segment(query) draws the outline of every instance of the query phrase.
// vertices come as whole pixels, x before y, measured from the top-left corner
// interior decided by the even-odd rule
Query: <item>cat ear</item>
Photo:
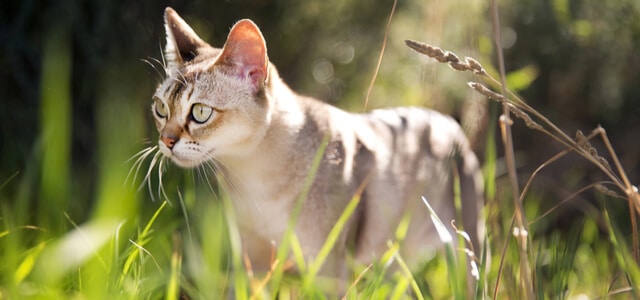
[[[231,30],[221,53],[216,64],[225,64],[231,68],[231,72],[243,78],[250,79],[254,87],[254,91],[258,91],[263,85],[267,77],[268,60],[266,50],[266,43],[258,27],[250,19],[245,19],[236,23]]]
[[[198,54],[198,48],[208,46],[208,44],[202,40],[184,20],[178,15],[176,11],[169,7],[167,7],[164,14],[166,35],[167,43],[165,49],[165,58],[169,69],[191,60]]]

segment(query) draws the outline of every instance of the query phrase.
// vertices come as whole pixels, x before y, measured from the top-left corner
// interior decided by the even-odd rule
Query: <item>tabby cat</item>
[[[482,186],[479,164],[462,130],[453,119],[431,110],[409,107],[375,110],[365,114],[349,113],[317,100],[296,94],[280,78],[275,67],[268,59],[265,41],[258,27],[250,20],[241,20],[233,26],[222,49],[214,48],[201,39],[172,8],[165,10],[166,45],[165,54],[167,76],[153,95],[152,111],[160,137],[158,143],[161,153],[180,167],[191,168],[213,163],[220,167],[234,188],[229,191],[238,219],[242,248],[255,270],[269,270],[272,248],[281,241],[296,202],[301,194],[318,149],[326,145],[322,158],[295,225],[295,231],[305,257],[311,259],[316,255],[347,204],[362,186],[360,203],[345,227],[321,271],[324,275],[340,277],[346,273],[346,256],[351,252],[356,262],[368,264],[387,250],[387,241],[394,238],[394,233],[403,216],[411,217],[406,237],[402,243],[401,256],[414,267],[430,251],[442,245],[422,199],[423,195],[446,224],[457,217],[454,202],[454,178],[459,178],[461,210],[457,224],[467,232],[475,249],[479,249],[484,230]]]

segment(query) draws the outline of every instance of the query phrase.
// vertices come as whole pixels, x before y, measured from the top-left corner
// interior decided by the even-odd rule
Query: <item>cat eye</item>
[[[164,102],[163,102],[158,98],[154,98],[154,105],[156,114],[160,117],[163,118],[167,117],[169,112],[167,107]]]
[[[211,116],[213,112],[213,108],[203,104],[199,103],[193,105],[192,110],[192,118],[195,122],[199,123],[203,123],[207,121]]]

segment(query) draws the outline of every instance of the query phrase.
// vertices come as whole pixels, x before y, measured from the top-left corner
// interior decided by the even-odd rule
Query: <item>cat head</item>
[[[167,78],[158,87],[153,97],[152,111],[160,137],[158,143],[160,150],[176,164],[183,167],[195,167],[210,159],[228,155],[236,155],[250,150],[264,137],[270,120],[269,110],[271,105],[268,94],[265,90],[268,83],[268,61],[265,41],[258,27],[251,21],[246,19],[238,22],[232,28],[222,49],[215,48],[204,42],[184,20],[172,8],[165,8],[165,25],[167,41],[164,55]]]

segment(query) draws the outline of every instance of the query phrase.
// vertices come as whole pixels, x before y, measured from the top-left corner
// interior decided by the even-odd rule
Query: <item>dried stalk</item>
[[[479,93],[508,107],[515,116],[523,121],[527,127],[541,132],[557,141],[566,147],[568,151],[577,153],[597,167],[625,194],[633,209],[636,213],[640,214],[640,195],[637,187],[631,184],[611,144],[605,131],[602,127],[598,127],[591,132],[587,138],[581,131],[576,131],[576,137],[572,138],[536,110],[527,104],[511,91],[507,89],[508,96],[500,95],[479,82],[468,82],[469,87]],[[451,55],[441,55],[448,52],[436,47],[416,41],[406,40],[407,45],[418,52],[436,59],[440,57],[449,58],[457,56]],[[485,69],[473,58],[465,58],[465,62],[458,60],[456,70],[470,71],[494,83],[499,82],[485,71],[477,71]],[[607,159],[599,155],[597,150],[587,141],[599,135],[614,163],[615,171]],[[451,65],[451,61],[444,59],[447,63]],[[472,68],[470,60],[475,64]]]
[[[518,192],[518,183],[515,174],[515,168],[510,127],[512,121],[509,116],[511,112],[518,118],[524,121],[525,125],[534,130],[539,131],[556,140],[567,148],[552,159],[549,163],[570,152],[576,152],[601,170],[625,195],[628,202],[632,227],[633,255],[637,263],[640,262],[640,245],[637,227],[637,215],[640,215],[640,195],[637,187],[631,184],[609,140],[605,130],[601,127],[597,127],[586,137],[582,132],[578,131],[575,138],[572,138],[544,116],[516,95],[505,87],[502,55],[498,53],[501,73],[501,81],[497,80],[487,73],[480,63],[474,59],[466,56],[462,61],[455,53],[430,45],[410,40],[404,42],[413,50],[447,64],[455,70],[465,72],[471,72],[503,88],[502,93],[496,93],[479,82],[468,82],[469,87],[481,94],[502,104],[504,112],[500,119],[500,123],[511,185],[516,206],[513,223],[519,233],[526,233],[526,227],[527,223],[522,212],[521,202],[528,189],[530,181],[526,185],[522,192]],[[521,284],[529,300],[534,297],[530,276],[531,272],[527,261],[521,260]],[[606,158],[600,156],[596,150],[588,141],[596,136],[600,136],[615,166],[615,171],[611,166]],[[520,236],[519,242],[521,254],[521,259],[527,259],[526,234]],[[535,171],[530,180],[535,176],[539,170]],[[498,21],[495,13],[494,24]],[[498,51],[501,52],[501,46],[497,45]],[[604,194],[612,194],[611,190]],[[498,286],[499,281],[496,285],[496,291]],[[495,31],[498,36],[499,31]],[[596,189],[600,185],[595,185]]]
[[[533,283],[531,278],[533,274],[529,262],[529,251],[527,247],[528,236],[528,226],[521,201],[519,195],[520,194],[515,163],[515,158],[511,128],[512,121],[510,117],[510,106],[503,102],[503,113],[500,119],[500,125],[508,171],[508,175],[515,207],[516,224],[517,226],[513,231],[518,243],[520,253],[519,257],[520,261],[520,285],[526,299],[534,299],[535,296]],[[504,57],[502,52],[500,22],[496,0],[491,0],[492,16],[492,23],[494,35],[494,40],[496,45],[500,76],[500,84],[502,91],[501,95],[504,97],[507,89],[506,85],[506,81]],[[494,298],[497,297],[498,284],[495,285]]]

